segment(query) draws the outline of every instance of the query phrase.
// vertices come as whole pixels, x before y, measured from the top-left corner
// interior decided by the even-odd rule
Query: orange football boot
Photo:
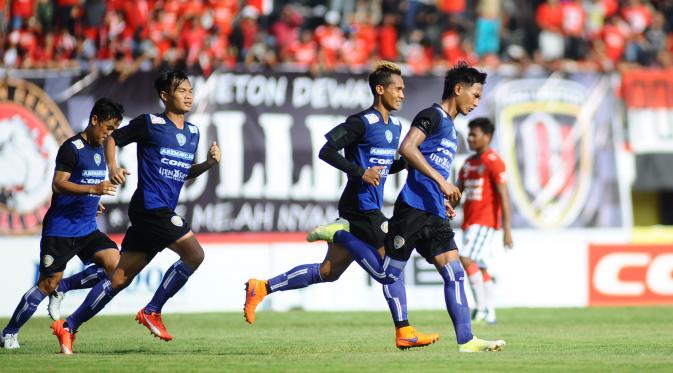
[[[429,345],[435,343],[439,339],[439,335],[435,333],[430,334],[426,335],[416,331],[412,326],[407,326],[396,329],[396,347],[403,350],[408,348],[421,347]]]
[[[249,324],[253,324],[255,321],[255,311],[258,305],[266,296],[268,294],[266,288],[267,281],[254,279],[249,279],[246,283],[245,287],[246,289],[246,297],[244,307],[244,315],[246,320]]]
[[[167,331],[165,326],[162,320],[160,313],[155,313],[145,314],[145,308],[143,308],[136,315],[135,319],[138,323],[147,327],[153,335],[165,341],[171,341],[173,338]]]
[[[75,340],[75,334],[70,332],[69,330],[64,327],[65,320],[55,320],[49,328],[53,329],[53,333],[57,338],[59,342],[61,353],[68,355],[73,355],[72,347]]]

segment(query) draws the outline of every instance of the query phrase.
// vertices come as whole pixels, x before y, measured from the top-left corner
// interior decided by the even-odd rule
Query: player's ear
[[[384,86],[379,84],[375,86],[375,90],[378,95],[383,95],[385,90]]]
[[[99,119],[96,114],[92,115],[90,121],[92,126],[97,126],[99,122]]]
[[[454,87],[453,91],[455,96],[459,96],[462,92],[463,88],[462,84],[459,81]]]

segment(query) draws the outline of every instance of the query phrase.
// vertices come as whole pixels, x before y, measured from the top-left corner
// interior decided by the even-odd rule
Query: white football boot
[[[18,340],[18,334],[6,334],[1,336],[0,337],[0,347],[7,349],[16,349],[20,348],[20,346]]]
[[[65,295],[65,293],[59,291],[55,291],[52,295],[49,296],[48,312],[52,320],[56,321],[61,319],[61,315],[60,308]]]

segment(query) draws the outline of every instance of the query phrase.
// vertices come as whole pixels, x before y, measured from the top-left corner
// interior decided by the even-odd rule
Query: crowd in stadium
[[[570,70],[609,71],[631,66],[651,66],[668,67],[673,65],[673,1],[669,0],[404,0],[302,0],[296,1],[228,0],[0,0],[0,54],[3,66],[10,68],[71,68],[115,70],[124,77],[137,70],[171,66],[208,75],[217,68],[267,69],[279,67],[316,72],[335,71],[359,71],[370,66],[372,61],[383,59],[403,63],[413,74],[425,74],[463,60],[489,68],[511,65],[526,68],[533,66]]]

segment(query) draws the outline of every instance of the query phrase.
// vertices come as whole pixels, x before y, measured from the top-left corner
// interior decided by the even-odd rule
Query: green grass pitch
[[[424,348],[400,351],[394,347],[394,330],[388,314],[383,312],[259,312],[254,326],[246,325],[241,313],[165,314],[164,321],[175,339],[170,343],[153,338],[145,328],[135,323],[132,316],[97,317],[82,327],[74,346],[75,356],[58,355],[58,345],[49,328],[50,320],[44,317],[34,318],[25,325],[20,334],[21,349],[15,350],[0,350],[0,372],[199,372],[203,371],[222,372],[458,372],[554,371],[565,372],[606,371],[673,372],[673,306],[632,308],[546,309],[500,309],[496,326],[475,326],[474,333],[483,338],[503,338],[509,345],[500,353],[458,354],[450,319],[444,311],[410,311],[411,322],[421,331],[440,333],[441,339],[435,344]],[[1,318],[0,323],[5,326],[8,318]]]

